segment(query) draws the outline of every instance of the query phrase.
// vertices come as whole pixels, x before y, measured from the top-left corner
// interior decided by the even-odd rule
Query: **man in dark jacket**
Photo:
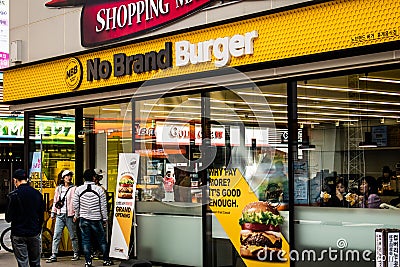
[[[16,189],[8,195],[8,205],[5,216],[6,221],[11,223],[11,238],[13,250],[19,267],[40,267],[40,236],[44,218],[45,206],[42,195],[39,191],[30,186],[27,181],[27,175],[25,171],[20,168],[13,173],[13,181]]]

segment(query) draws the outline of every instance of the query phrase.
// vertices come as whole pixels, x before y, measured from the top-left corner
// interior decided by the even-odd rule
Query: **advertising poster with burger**
[[[129,255],[129,246],[132,227],[132,223],[134,214],[135,199],[135,195],[138,171],[139,159],[140,155],[133,153],[119,153],[118,171],[117,182],[114,212],[113,225],[110,248],[110,257],[125,259],[128,259]]]
[[[230,169],[209,169],[210,177],[210,186],[209,193],[210,201],[209,206],[224,229],[227,235],[247,266],[255,267],[258,266],[290,266],[289,255],[290,250],[288,237],[289,229],[288,205],[279,205],[279,203],[259,200],[256,194],[237,168]]]

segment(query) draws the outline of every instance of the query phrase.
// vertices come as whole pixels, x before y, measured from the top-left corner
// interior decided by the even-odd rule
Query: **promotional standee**
[[[213,212],[246,265],[254,267],[259,266],[290,266],[289,256],[288,229],[289,222],[288,211],[283,209],[288,209],[287,205],[280,205],[279,203],[259,200],[256,194],[237,168],[232,169],[210,169],[210,207]]]
[[[139,160],[140,155],[132,153],[119,153],[118,172],[116,194],[114,212],[113,224],[110,248],[110,257],[124,259],[129,259],[129,246],[132,227],[132,223],[134,214],[135,199],[135,195],[137,180]]]
[[[32,163],[30,171],[30,175],[34,174],[32,173],[40,172],[42,171],[41,166],[41,152],[34,152],[33,154]]]

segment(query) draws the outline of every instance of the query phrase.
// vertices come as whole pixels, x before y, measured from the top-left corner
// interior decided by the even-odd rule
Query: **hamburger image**
[[[132,199],[133,197],[133,190],[134,180],[132,176],[128,175],[123,175],[120,180],[119,183],[118,198],[127,199]]]
[[[278,254],[282,248],[281,230],[280,225],[282,225],[284,220],[276,208],[267,202],[259,201],[247,204],[243,209],[241,218],[239,220],[239,224],[241,225],[240,238],[240,256],[262,261],[279,261]],[[280,255],[282,258],[283,254]]]

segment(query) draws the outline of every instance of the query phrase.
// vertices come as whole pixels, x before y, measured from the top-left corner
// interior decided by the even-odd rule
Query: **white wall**
[[[22,63],[25,63],[85,50],[80,44],[80,18],[82,7],[70,8],[46,8],[44,4],[50,0],[36,0],[32,1],[26,0],[10,0],[10,42],[17,40],[22,40]],[[210,23],[217,21],[271,9],[277,8],[302,2],[306,2],[311,0],[245,0],[247,1],[229,4],[220,2],[216,2],[214,6],[219,8],[208,8],[169,26],[142,36],[136,38],[141,38],[145,36],[155,35],[179,29]]]

